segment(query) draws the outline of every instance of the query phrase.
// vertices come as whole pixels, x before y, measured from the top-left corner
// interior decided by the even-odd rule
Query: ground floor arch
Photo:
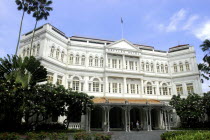
[[[90,122],[90,126],[91,130],[103,130],[103,123],[104,117],[103,119],[104,113],[103,108],[101,106],[97,106],[92,110],[91,111],[91,115],[90,115],[91,117]]]
[[[125,125],[124,121],[125,122],[124,110],[120,107],[114,107],[112,108],[111,108],[109,112],[109,116],[110,130],[124,130]]]

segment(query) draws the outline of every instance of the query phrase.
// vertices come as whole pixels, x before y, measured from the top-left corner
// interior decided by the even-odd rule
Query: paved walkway
[[[137,131],[139,132],[134,131],[127,133],[129,132],[124,132],[120,131],[122,132],[118,131],[120,132],[114,131],[113,133],[112,140],[161,140],[160,137],[160,135],[164,132],[166,131],[163,130],[156,130],[152,131]]]

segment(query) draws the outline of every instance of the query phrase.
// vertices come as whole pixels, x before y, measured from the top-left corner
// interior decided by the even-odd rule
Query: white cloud
[[[196,29],[194,29],[193,33],[196,37],[202,41],[206,39],[210,39],[210,20],[207,21],[200,25],[202,26]]]
[[[191,29],[191,28],[197,19],[199,19],[199,16],[197,15],[193,15],[191,16],[190,16],[186,22],[187,23],[183,26],[183,30],[186,30]]]
[[[176,31],[177,29],[178,24],[183,20],[184,20],[186,16],[186,12],[187,13],[185,9],[181,9],[173,15],[170,19],[170,22],[168,26],[166,26],[166,31],[169,32]]]

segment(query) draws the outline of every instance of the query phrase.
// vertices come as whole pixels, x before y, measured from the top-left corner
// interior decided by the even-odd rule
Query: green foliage
[[[161,139],[164,140],[210,140],[210,131],[172,131],[170,132],[166,132],[161,135]]]
[[[6,55],[8,56],[3,58],[5,59],[0,58],[0,79],[3,80],[11,81],[15,81],[15,83],[19,83],[21,84],[23,88],[27,88],[28,86],[32,86],[36,85],[37,82],[41,82],[46,81],[47,73],[46,69],[41,65],[41,63],[32,56],[33,57],[26,57],[23,59],[20,57],[16,56],[12,56]]]
[[[200,44],[200,46],[203,51],[204,53],[205,51],[205,56],[203,58],[203,63],[198,64],[198,68],[201,72],[201,75],[204,79],[209,80],[210,76],[210,40],[205,40],[201,46]],[[204,81],[202,78],[202,82]]]
[[[206,110],[206,114],[207,114],[209,118],[210,116],[210,90],[208,93],[204,93],[203,100]]]
[[[73,135],[73,138],[76,140],[91,140],[91,136],[92,137],[90,133],[82,132],[78,133],[77,133]]]
[[[171,100],[170,103],[176,110],[177,114],[180,118],[181,119],[182,127],[197,127],[198,124],[199,126],[199,120],[200,118],[204,118],[205,112],[206,114],[206,109],[204,104],[203,99],[202,97],[196,94],[189,94],[187,98],[181,98],[180,95],[176,96],[174,95]]]
[[[16,133],[0,133],[0,140],[19,140],[20,139],[20,135]]]
[[[95,140],[111,140],[111,135],[113,134],[109,133],[96,133],[92,136],[94,136]]]
[[[64,133],[48,133],[44,132],[36,133],[30,132],[26,134],[26,139],[24,140],[45,140],[47,138],[50,140],[68,140],[68,135]]]

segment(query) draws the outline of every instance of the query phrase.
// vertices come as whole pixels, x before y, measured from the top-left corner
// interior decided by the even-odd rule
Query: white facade
[[[199,76],[199,72],[197,67],[195,51],[193,46],[185,45],[180,45],[169,49],[169,51],[159,51],[150,46],[134,44],[126,40],[112,41],[89,38],[73,36],[71,37],[66,37],[65,34],[50,24],[46,24],[38,28],[37,28],[34,40],[34,44],[32,50],[32,55],[36,56],[47,69],[48,73],[48,80],[54,84],[58,83],[63,85],[67,88],[80,91],[96,97],[117,98],[148,99],[153,99],[167,102],[171,99],[172,95],[177,95],[179,94],[184,97],[193,92],[198,94],[202,93],[201,85]],[[19,56],[29,56],[30,41],[32,36],[32,31],[22,36],[20,47],[18,51]]]

